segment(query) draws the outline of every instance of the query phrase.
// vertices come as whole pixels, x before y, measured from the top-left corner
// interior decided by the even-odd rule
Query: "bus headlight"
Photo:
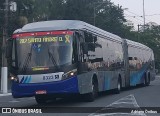
[[[76,75],[77,75],[77,69],[75,69],[73,70],[68,72],[64,74],[63,73],[62,79],[64,79],[62,80],[67,79]]]
[[[18,84],[19,80],[18,77],[17,77],[13,75],[10,76],[11,81],[17,82]]]

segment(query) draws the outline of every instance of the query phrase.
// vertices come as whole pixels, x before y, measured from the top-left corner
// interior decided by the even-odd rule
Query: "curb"
[[[11,93],[7,93],[5,94],[0,94],[0,97],[5,96],[9,96],[13,94]]]

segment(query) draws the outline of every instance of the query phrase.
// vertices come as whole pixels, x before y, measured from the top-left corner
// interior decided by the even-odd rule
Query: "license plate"
[[[36,91],[36,94],[47,94],[46,90],[38,90],[40,91]]]

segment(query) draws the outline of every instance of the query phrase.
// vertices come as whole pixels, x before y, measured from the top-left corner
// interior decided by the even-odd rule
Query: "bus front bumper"
[[[73,77],[68,79],[55,82],[43,83],[26,84],[22,84],[13,82],[12,87],[12,96],[15,98],[26,97],[30,97],[35,96],[37,91],[46,91],[46,94],[50,95],[63,94],[78,94],[79,92],[78,85],[78,81],[76,77]]]

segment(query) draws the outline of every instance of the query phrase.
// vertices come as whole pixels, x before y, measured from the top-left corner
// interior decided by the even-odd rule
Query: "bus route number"
[[[43,80],[59,80],[59,75],[51,75],[49,76],[43,76]]]

